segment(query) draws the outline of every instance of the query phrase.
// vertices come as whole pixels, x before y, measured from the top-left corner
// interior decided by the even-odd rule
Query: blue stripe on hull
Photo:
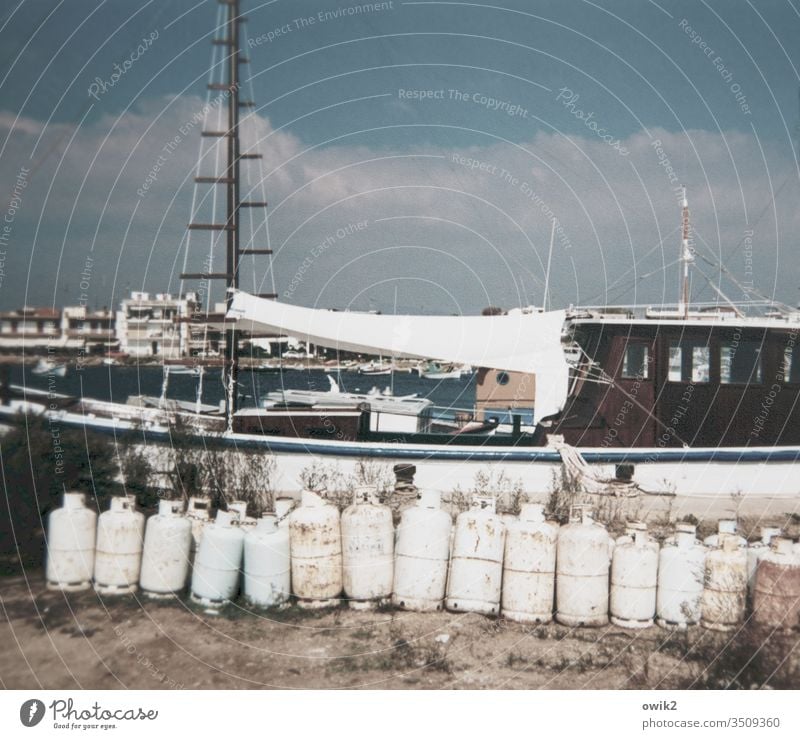
[[[560,463],[561,457],[555,450],[547,448],[479,447],[391,444],[341,442],[334,445],[315,442],[243,435],[223,436],[202,436],[203,445],[233,447],[245,450],[262,450],[274,453],[291,454],[309,454],[340,457],[479,462],[495,462]],[[608,449],[602,450],[578,449],[586,461],[594,464],[710,462],[797,462],[800,458],[800,447],[738,448],[654,449]],[[60,421],[118,437],[125,432],[120,429],[61,417]],[[151,442],[171,443],[170,432],[153,429],[139,430],[132,433]]]

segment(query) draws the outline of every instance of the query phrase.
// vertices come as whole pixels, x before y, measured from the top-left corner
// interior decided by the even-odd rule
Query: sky
[[[476,314],[486,307],[673,303],[678,299],[681,185],[687,187],[693,232],[692,298],[698,302],[719,300],[713,284],[734,301],[766,296],[794,306],[800,297],[800,170],[798,163],[800,63],[800,6],[799,0],[597,0],[488,0],[482,3],[331,0],[244,0],[242,95],[256,102],[242,122],[243,147],[264,157],[241,165],[246,197],[270,202],[245,217],[241,243],[275,250],[272,262],[248,257],[242,268],[241,285],[298,305],[419,313]],[[221,219],[222,187],[193,184],[194,174],[220,174],[221,152],[198,131],[220,126],[221,94],[206,87],[220,78],[225,47],[212,45],[223,5],[193,0],[13,0],[0,4],[0,308],[73,305],[115,306],[133,290],[175,293],[199,287],[179,279],[180,271],[201,272],[209,258],[220,272],[225,249],[207,233],[186,230],[188,222]]]

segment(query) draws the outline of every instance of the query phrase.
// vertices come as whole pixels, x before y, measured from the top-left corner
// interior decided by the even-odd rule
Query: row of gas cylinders
[[[718,533],[700,543],[693,525],[680,523],[660,547],[642,523],[630,523],[625,535],[615,541],[584,505],[575,508],[566,526],[545,519],[542,505],[524,504],[518,517],[497,515],[492,498],[479,498],[453,522],[434,493],[422,493],[415,506],[405,510],[396,529],[389,508],[379,504],[371,490],[357,489],[355,503],[341,512],[314,493],[304,491],[299,508],[284,508],[257,520],[246,517],[243,503],[230,505],[211,522],[207,508],[193,499],[186,514],[181,501],[160,501],[158,513],[145,521],[130,498],[112,498],[110,509],[99,516],[86,507],[81,493],[66,493],[63,507],[51,512],[48,524],[48,587],[71,591],[92,585],[102,594],[131,592],[138,587],[151,597],[173,597],[190,584],[191,598],[214,612],[242,592],[249,604],[266,608],[280,606],[293,594],[302,608],[335,606],[344,597],[353,608],[369,608],[389,600],[400,608],[418,611],[448,610],[498,615],[520,622],[545,623],[553,619],[570,626],[602,626],[610,622],[628,628],[646,628],[655,622],[669,629],[698,623],[716,630],[734,629],[744,621],[748,603],[752,604],[754,621],[766,626],[790,628],[800,623],[800,545],[780,535],[780,529],[763,529],[761,541],[750,544],[736,533],[736,521],[720,521]]]

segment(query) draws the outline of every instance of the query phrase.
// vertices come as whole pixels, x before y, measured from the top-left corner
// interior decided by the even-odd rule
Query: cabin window
[[[622,373],[622,377],[628,379],[648,379],[649,375],[649,345],[638,343],[629,343],[626,347],[623,359]]]
[[[720,381],[724,384],[744,384],[761,382],[761,362],[760,353],[761,343],[757,341],[734,341],[722,345],[720,351]]]
[[[668,381],[673,382],[681,382],[704,383],[708,382],[710,377],[710,351],[707,345],[685,341],[680,342],[672,342],[669,348],[669,358]]]
[[[788,383],[800,383],[800,345],[785,346],[784,353],[784,358],[782,370],[782,381]]]

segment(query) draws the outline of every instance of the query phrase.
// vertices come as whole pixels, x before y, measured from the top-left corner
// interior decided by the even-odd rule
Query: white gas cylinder
[[[234,598],[238,592],[240,568],[242,564],[244,532],[241,527],[233,525],[237,516],[236,512],[219,510],[213,523],[206,527],[196,556],[192,575],[191,590],[192,600],[214,612]]]
[[[656,610],[658,625],[664,628],[675,628],[684,629],[688,626],[699,622],[701,614],[701,601],[704,585],[705,560],[707,548],[696,539],[696,526],[686,523],[678,523],[675,529],[675,533],[661,549],[659,554],[658,583]]]
[[[278,606],[288,600],[291,592],[290,548],[288,528],[280,527],[274,514],[264,514],[257,524],[246,532],[244,540],[244,595],[251,604],[263,608]]]
[[[378,504],[376,491],[371,488],[356,488],[354,504],[345,509],[341,517],[343,589],[351,608],[368,608],[392,595],[394,565],[394,529],[391,510],[386,506]]]
[[[584,507],[580,512],[580,520],[571,522],[560,529],[557,546],[556,607],[556,620],[568,626],[597,626],[608,624],[609,588],[609,573],[614,544],[605,527],[594,521],[590,509]]]
[[[46,574],[47,588],[53,590],[78,591],[90,588],[94,567],[97,513],[86,507],[84,494],[77,492],[64,492],[62,506],[51,511],[48,517],[47,534],[47,555]]]
[[[342,590],[342,551],[340,515],[336,507],[327,503],[318,495],[310,491],[303,491],[301,505],[293,510],[289,518],[292,590],[298,599],[298,606],[306,608],[317,608],[336,605]]]
[[[127,593],[136,591],[140,574],[145,522],[144,515],[136,510],[134,498],[127,496],[118,496],[111,499],[109,509],[98,516],[94,574],[95,590],[104,595]]]
[[[436,611],[442,608],[445,593],[450,549],[450,537],[452,522],[450,515],[441,509],[441,495],[432,491],[425,491],[419,497],[415,506],[404,509],[397,529],[393,603],[402,608],[415,611]]]
[[[190,521],[183,516],[183,502],[176,500],[160,500],[157,514],[147,519],[139,584],[142,591],[151,597],[158,598],[173,597],[185,587],[189,569],[192,540],[192,526]]]
[[[706,560],[704,589],[701,604],[701,624],[706,628],[721,631],[729,631],[738,627],[744,619],[746,605],[747,585],[747,551],[740,546],[739,538],[734,534],[720,534],[720,545],[708,552]]]
[[[756,572],[758,563],[762,557],[770,551],[770,544],[773,538],[781,536],[782,530],[777,527],[761,527],[761,538],[757,541],[750,543],[747,549],[748,571],[748,592],[752,593],[755,583]]]
[[[518,518],[507,525],[504,558],[501,607],[503,616],[513,621],[535,623],[548,623],[552,618],[554,601],[555,579],[556,547],[559,529],[557,525],[546,521],[542,504],[522,504]]]
[[[231,517],[231,525],[235,526],[250,527],[254,527],[257,523],[257,519],[247,515],[247,511],[248,505],[246,501],[240,500],[229,501],[227,505],[227,510],[235,514],[235,515]]]
[[[743,548],[747,548],[747,542],[746,538],[738,534],[738,525],[736,519],[720,519],[718,522],[718,529],[717,533],[706,537],[703,542],[706,547],[721,547],[721,540],[723,536],[732,537],[737,541],[737,545]]]
[[[656,611],[659,551],[659,545],[650,538],[645,526],[644,530],[638,528],[633,530],[630,540],[618,541],[614,549],[611,568],[610,617],[613,624],[627,628],[646,628],[653,625],[653,621]]]
[[[446,606],[449,610],[497,615],[500,607],[503,561],[505,542],[505,527],[500,516],[494,512],[494,500],[490,498],[476,498],[471,509],[459,514],[456,521],[447,591]]]

